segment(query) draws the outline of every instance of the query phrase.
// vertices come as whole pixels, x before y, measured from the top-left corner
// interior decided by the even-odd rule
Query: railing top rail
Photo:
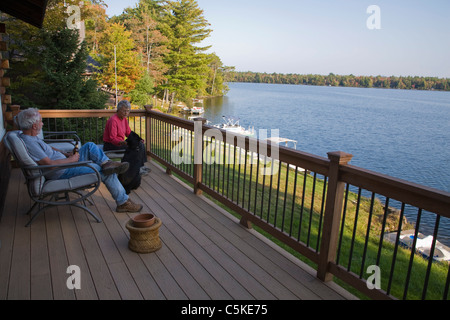
[[[404,180],[351,165],[343,165],[340,170],[340,179],[345,182],[349,183],[353,185],[402,202],[409,204],[427,211],[433,212],[446,217],[450,217],[450,193]]]
[[[117,110],[102,109],[98,109],[92,110],[88,109],[84,110],[58,110],[39,110],[42,118],[80,118],[103,117],[109,117],[115,114]],[[130,116],[146,116],[146,111],[144,110],[131,110]]]
[[[152,118],[166,122],[177,126],[183,128],[193,131],[194,129],[194,121],[190,120],[183,119],[175,116],[162,113],[162,112],[149,109],[147,109],[148,114],[150,114]]]
[[[325,158],[279,145],[278,144],[279,154],[279,160],[286,163],[290,164],[325,175],[328,174],[329,159]],[[209,130],[216,130],[216,132],[221,132],[222,136],[222,141],[226,142],[228,141],[235,146],[243,147],[246,150],[252,151],[250,148],[251,142],[263,142],[263,141],[250,137],[235,135],[223,129],[208,125],[203,124],[202,129],[203,133]],[[153,118],[164,121],[182,128],[185,128],[192,131],[194,130],[194,121],[179,118],[175,116],[169,115],[147,108],[147,110]],[[270,157],[272,153],[271,143],[267,143],[267,153]],[[256,145],[257,150],[253,150],[259,152],[260,144],[253,144]],[[237,136],[237,140],[233,138]],[[242,142],[238,141],[241,139]]]

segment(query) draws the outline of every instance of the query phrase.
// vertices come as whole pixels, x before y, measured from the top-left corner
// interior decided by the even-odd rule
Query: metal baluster
[[[384,234],[385,226],[386,224],[387,214],[389,206],[389,198],[386,198],[385,205],[385,209],[383,219],[381,232],[379,245],[376,263],[377,266],[380,266],[381,253],[382,249]]]
[[[361,267],[359,276],[361,280],[364,271],[365,261],[366,257],[370,231],[372,217],[373,215],[373,210],[375,199],[375,193],[372,192],[371,201],[370,205],[368,221],[366,233],[365,241],[361,266]]]
[[[277,161],[279,162],[278,174],[277,189],[276,199],[275,208],[274,225],[276,227],[278,212],[278,204],[280,188],[280,184],[281,172],[282,163],[281,161]],[[273,176],[273,171],[272,174]]]
[[[302,224],[303,222],[303,214],[305,197],[306,187],[307,177],[308,175],[306,171],[304,173],[304,177],[302,194],[302,198],[300,212],[299,223],[298,232],[298,236],[297,241],[300,241]]]
[[[431,246],[429,256],[429,260],[426,273],[423,291],[422,294],[422,300],[425,300],[427,292],[428,284],[429,279],[432,265],[435,248],[438,232],[440,219],[440,215],[436,215],[435,228],[434,228],[432,245]]]
[[[418,237],[421,218],[422,213],[422,209],[419,208],[418,211],[416,222],[414,237],[411,249],[410,259],[408,267],[407,275],[406,277],[403,298],[405,300],[407,296],[408,286],[409,288],[409,282],[411,274],[415,252],[416,245]]]
[[[289,165],[287,162],[286,167],[286,176],[285,181],[286,179],[285,187],[285,191],[283,208],[282,219],[282,223],[281,230],[283,233],[284,229],[285,217],[286,209],[286,205],[288,193],[289,172]],[[281,175],[281,172],[279,172],[279,175]]]
[[[340,259],[340,254],[345,226],[345,221],[346,217],[347,207],[349,193],[349,189],[350,185],[348,184],[347,183],[346,188],[344,202],[343,212],[341,222],[341,231],[340,233],[338,246],[336,258],[336,263],[338,266]]]
[[[292,236],[293,221],[295,209],[296,191],[297,186],[298,168],[296,165],[295,170],[295,174],[294,183],[293,194],[291,211],[290,228],[289,232],[289,236]]]
[[[405,205],[406,204],[402,203],[400,216],[399,218],[399,222],[396,239],[395,241],[394,250],[391,267],[390,275],[388,285],[386,292],[388,294],[390,294],[391,287],[393,278],[395,265],[398,249],[400,236],[401,234],[403,218],[404,213]]]
[[[318,230],[317,242],[316,247],[316,252],[318,252],[320,247],[321,232],[323,216],[324,215],[325,203],[326,198],[327,182],[327,178],[329,178],[325,176],[324,179],[323,191],[322,196],[321,211],[319,219]]]
[[[314,212],[314,204],[315,194],[316,182],[317,174],[318,173],[314,172],[313,181],[313,186],[311,200],[311,205],[310,209],[309,222],[307,238],[307,245],[309,248],[310,237],[311,231],[312,219]]]
[[[352,236],[351,244],[350,249],[349,258],[347,270],[350,271],[352,259],[353,251],[354,247],[354,243],[356,235],[357,225],[359,212],[361,196],[361,188],[358,188],[358,196],[357,201],[355,214],[353,231]]]

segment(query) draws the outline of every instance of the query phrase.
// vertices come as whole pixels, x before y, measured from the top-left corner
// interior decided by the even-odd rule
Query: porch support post
[[[327,271],[330,262],[335,262],[340,223],[344,197],[345,183],[339,180],[339,169],[341,165],[345,165],[354,157],[350,154],[338,151],[328,153],[328,157],[330,161],[329,170],[329,177],[323,228],[322,235],[317,276],[322,281],[327,282],[333,280],[333,275]]]
[[[201,195],[202,193],[200,186],[202,182],[203,172],[202,168],[203,164],[203,126],[206,122],[207,119],[203,118],[196,118],[194,122],[194,162],[193,175],[194,183],[193,181],[194,193],[197,195]]]
[[[152,134],[151,127],[151,117],[149,113],[148,114],[147,112],[145,120],[146,122],[146,140],[145,138],[146,152],[147,156],[151,154],[151,141],[153,137],[150,135]],[[145,105],[144,107],[146,110],[148,112],[152,111],[153,107],[153,105]]]

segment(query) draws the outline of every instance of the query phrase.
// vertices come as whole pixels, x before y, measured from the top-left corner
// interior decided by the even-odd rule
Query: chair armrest
[[[50,173],[58,171],[62,169],[66,169],[71,168],[84,166],[93,169],[96,174],[100,177],[100,175],[97,169],[91,165],[94,162],[90,161],[82,161],[80,162],[73,163],[54,165],[45,165],[31,166],[23,167],[23,169],[27,170],[45,170],[45,172],[31,176],[30,176],[26,179],[35,179],[41,177]],[[44,169],[52,169],[50,170],[46,170]]]
[[[42,140],[47,143],[60,142],[64,142],[73,143],[78,141],[75,139],[50,139],[46,138]]]
[[[81,140],[77,134],[77,132],[75,131],[45,131],[43,132],[44,140],[53,140],[48,138],[56,136],[73,136],[73,140],[80,142]],[[55,139],[58,140],[67,140],[61,142],[70,142],[71,139]]]
[[[113,150],[103,151],[106,155],[114,153],[115,154],[121,154],[126,152],[126,150],[124,149],[122,150]]]
[[[76,136],[77,132],[77,131],[45,131],[42,133],[47,134],[75,134]]]

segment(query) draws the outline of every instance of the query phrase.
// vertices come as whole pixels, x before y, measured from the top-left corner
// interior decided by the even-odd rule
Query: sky
[[[376,76],[426,76],[450,78],[450,0],[277,0],[197,0],[199,7],[204,10],[204,16],[211,25],[213,31],[203,44],[212,48],[208,50],[217,54],[225,66],[234,66],[237,71],[245,71],[277,73],[357,75]],[[104,0],[108,7],[107,12],[109,16],[118,15],[127,7],[135,7],[137,0]]]

